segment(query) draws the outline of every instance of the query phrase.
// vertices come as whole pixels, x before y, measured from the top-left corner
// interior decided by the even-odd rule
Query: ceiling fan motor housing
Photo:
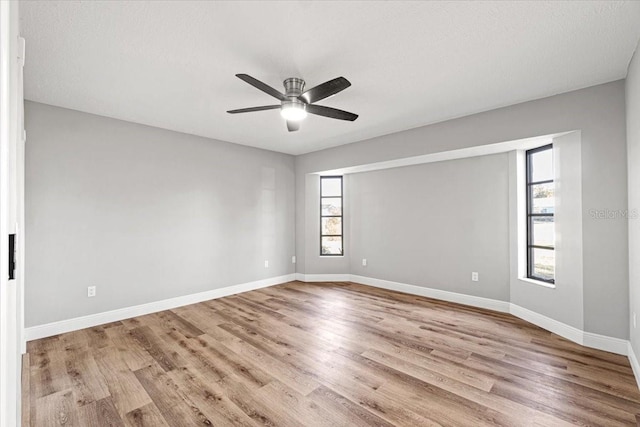
[[[288,109],[296,109],[306,111],[306,104],[298,98],[302,93],[304,89],[305,84],[305,80],[298,78],[292,77],[287,79],[283,82],[285,89],[285,94],[288,99],[281,101],[281,107],[283,110]],[[301,117],[307,115],[303,113]]]
[[[292,77],[287,79],[283,82],[285,89],[285,95],[288,97],[294,97],[296,98],[300,96],[304,90],[305,82],[304,80],[299,78]]]

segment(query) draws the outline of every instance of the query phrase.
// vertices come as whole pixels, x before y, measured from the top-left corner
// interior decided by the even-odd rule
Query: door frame
[[[16,234],[16,261],[23,264],[24,254],[22,240],[23,235],[24,189],[24,147],[22,83],[22,66],[24,58],[21,48],[23,44],[19,37],[19,17],[18,12],[19,2],[0,0],[0,210],[0,427],[12,427],[20,425],[21,399],[21,362],[23,326],[23,288],[22,265],[15,269],[15,279],[9,280],[9,263],[8,248],[9,234]]]

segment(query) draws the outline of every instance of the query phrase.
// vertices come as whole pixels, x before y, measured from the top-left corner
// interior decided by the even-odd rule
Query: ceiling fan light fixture
[[[306,108],[304,103],[297,101],[283,101],[281,109],[281,115],[285,120],[290,121],[300,121],[306,118],[307,116]]]
[[[353,121],[359,118],[357,114],[333,108],[315,104],[315,102],[322,100],[334,95],[352,85],[344,76],[335,78],[305,91],[305,83],[303,79],[292,77],[284,80],[285,94],[266,84],[246,74],[235,74],[238,78],[265,93],[279,100],[281,104],[237,109],[226,111],[231,114],[254,112],[267,110],[280,109],[281,115],[285,120],[289,132],[294,132],[300,130],[300,122],[307,117],[307,113],[334,119]]]

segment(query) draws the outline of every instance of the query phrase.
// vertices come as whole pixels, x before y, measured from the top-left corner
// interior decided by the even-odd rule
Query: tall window
[[[527,278],[553,283],[555,279],[555,230],[554,226],[555,198],[555,193],[553,159],[553,153],[552,144],[526,151],[527,195]]]
[[[343,193],[342,176],[322,176],[320,179],[320,215],[321,224],[320,237],[320,256],[343,256]]]

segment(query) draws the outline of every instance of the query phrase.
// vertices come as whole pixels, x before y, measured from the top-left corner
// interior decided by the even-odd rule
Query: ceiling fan
[[[232,114],[279,109],[282,117],[286,120],[289,133],[300,129],[300,121],[304,119],[308,113],[341,120],[353,121],[357,119],[358,115],[345,111],[329,107],[313,104],[316,102],[332,96],[349,87],[351,83],[344,77],[338,77],[303,92],[305,84],[305,80],[298,78],[288,78],[283,82],[285,89],[284,94],[264,83],[246,74],[236,74],[237,77],[249,84],[281,101],[280,105],[272,105],[246,108],[226,111]]]

